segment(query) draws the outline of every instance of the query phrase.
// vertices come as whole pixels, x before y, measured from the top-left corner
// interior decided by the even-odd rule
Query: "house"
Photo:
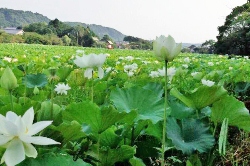
[[[2,29],[7,33],[10,34],[19,35],[23,35],[24,33],[24,32],[22,29],[18,29],[13,27],[10,27]]]

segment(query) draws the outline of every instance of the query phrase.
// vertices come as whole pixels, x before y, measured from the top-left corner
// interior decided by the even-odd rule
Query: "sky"
[[[226,16],[231,13],[233,8],[245,4],[248,0],[0,0],[0,8],[29,11],[41,14],[52,20],[56,18],[61,21],[80,22],[90,24],[95,24],[116,29],[125,35],[127,35],[149,40],[153,40],[158,36],[162,35],[166,36],[171,35],[177,42],[188,43],[202,43],[210,39],[216,40],[216,36],[218,35],[218,26],[222,26],[224,24]]]

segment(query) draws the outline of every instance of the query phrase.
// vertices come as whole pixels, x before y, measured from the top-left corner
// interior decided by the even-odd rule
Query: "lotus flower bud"
[[[37,86],[35,86],[33,92],[33,94],[38,95],[39,94],[39,90]]]
[[[18,88],[17,80],[14,74],[10,68],[8,67],[6,68],[5,69],[1,77],[0,81],[1,87],[8,90],[9,91],[15,89],[17,86]]]
[[[163,60],[171,61],[180,53],[182,46],[182,44],[176,44],[174,39],[169,35],[168,37],[161,35],[161,36],[156,38],[156,39],[153,43],[153,49],[158,60],[165,61]]]

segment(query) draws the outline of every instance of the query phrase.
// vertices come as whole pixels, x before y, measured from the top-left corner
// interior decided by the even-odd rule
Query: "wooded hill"
[[[33,23],[43,22],[48,23],[51,21],[48,17],[44,16],[41,14],[28,11],[16,10],[4,8],[0,8],[0,27],[15,27],[24,26]],[[80,25],[86,27],[84,28],[88,27],[97,35],[101,38],[105,35],[107,35],[111,37],[114,41],[122,41],[125,36],[125,35],[118,31],[112,28],[106,27],[100,25],[92,24],[88,24],[77,22],[64,22],[67,24],[71,26],[75,26]]]

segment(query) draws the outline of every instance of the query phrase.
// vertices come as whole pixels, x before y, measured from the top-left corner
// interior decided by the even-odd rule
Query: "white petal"
[[[94,68],[87,68],[84,73],[84,76],[88,78],[88,79],[92,78],[93,73],[92,75],[93,69]]]
[[[21,138],[20,139],[24,142],[27,143],[31,143],[39,145],[47,145],[56,144],[60,144],[60,142],[57,142],[52,139],[46,137],[36,136],[32,136],[34,137],[28,136],[23,135],[19,137]]]
[[[5,125],[6,119],[6,118],[0,114],[0,134],[7,134],[7,133],[4,123]]]
[[[104,76],[104,70],[100,67],[98,67],[98,76],[101,80]]]
[[[23,142],[25,153],[28,157],[31,157],[36,158],[38,153],[37,152],[33,145],[29,143],[25,143]]]
[[[32,107],[28,109],[22,117],[22,119],[28,129],[31,125],[32,126],[34,118],[34,112],[33,107]]]
[[[4,124],[5,128],[6,128],[6,132],[10,135],[14,136],[18,135],[18,129],[17,125],[16,125],[10,121],[7,120]]]
[[[15,122],[18,117],[19,116],[15,113],[11,111],[8,111],[6,115],[6,119],[13,122],[14,124]]]
[[[14,138],[14,136],[10,136],[0,135],[0,145],[3,145],[10,141],[10,140]]]
[[[29,128],[28,127],[28,132],[25,134],[30,135],[35,135],[36,134],[48,126],[53,122],[51,121],[42,121],[35,123]]]
[[[164,44],[167,49],[172,56],[172,51],[176,46],[176,45],[175,41],[173,37],[169,35],[165,40],[165,43]]]
[[[10,143],[5,152],[1,160],[1,162],[4,162],[5,160],[6,165],[10,166],[14,166],[18,164],[24,160],[25,158],[25,153],[24,148],[22,142],[18,139],[13,139]]]
[[[84,55],[82,57],[76,56],[76,59],[73,61],[78,67],[83,68],[87,67],[87,65],[88,57]]]

